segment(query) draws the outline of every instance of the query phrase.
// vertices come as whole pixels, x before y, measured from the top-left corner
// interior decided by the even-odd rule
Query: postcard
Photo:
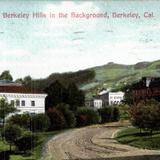
[[[160,42],[160,4],[158,0],[66,0],[59,1],[43,0],[1,0],[0,3],[0,138],[0,160],[25,160],[29,159],[38,160],[62,160],[66,159],[71,160],[99,160],[103,159],[108,160],[160,160]]]

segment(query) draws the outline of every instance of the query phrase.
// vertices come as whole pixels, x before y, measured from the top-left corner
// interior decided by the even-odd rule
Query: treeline
[[[26,83],[23,83],[27,85],[25,86],[31,87],[35,89],[42,89],[42,90],[49,86],[51,84],[56,81],[58,81],[62,84],[66,86],[67,86],[71,83],[75,83],[76,85],[80,85],[84,83],[86,83],[94,79],[95,75],[95,72],[92,70],[85,70],[81,71],[65,73],[59,74],[61,73],[56,73],[52,74],[46,78],[42,79],[35,79],[37,80],[32,79]]]
[[[58,81],[64,85],[67,86],[71,83],[74,83],[79,86],[80,85],[88,82],[94,79],[95,75],[95,74],[94,70],[83,70],[75,72],[61,73],[63,74],[58,73],[54,73],[50,75],[46,78],[42,79],[33,79],[30,75],[26,76],[23,78],[19,78],[14,81],[21,84],[23,84],[25,86],[30,87],[34,89],[39,89],[43,90],[51,84],[56,81]],[[0,76],[0,80],[7,80],[12,81],[13,79],[13,78],[9,70],[5,70],[7,71],[3,71]]]

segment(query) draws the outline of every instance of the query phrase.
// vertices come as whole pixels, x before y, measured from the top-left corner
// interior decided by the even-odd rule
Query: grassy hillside
[[[160,60],[152,62],[141,62],[134,65],[128,65],[116,64],[111,62],[105,65],[97,67],[92,68],[90,69],[95,71],[95,77],[93,81],[91,82],[81,86],[82,89],[87,90],[88,96],[93,94],[96,93],[97,90],[104,88],[110,87],[117,88],[117,89],[122,87],[123,85],[137,81],[142,77],[147,76],[151,76],[160,77]]]

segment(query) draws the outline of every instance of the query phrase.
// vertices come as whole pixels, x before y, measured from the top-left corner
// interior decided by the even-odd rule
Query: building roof
[[[6,80],[0,80],[0,86],[21,86],[23,85],[12,81]]]
[[[17,93],[32,94],[44,94],[46,93],[40,90],[36,90],[32,88],[28,88],[23,86],[6,86],[8,85],[4,86],[5,85],[1,86],[0,87],[0,93]]]

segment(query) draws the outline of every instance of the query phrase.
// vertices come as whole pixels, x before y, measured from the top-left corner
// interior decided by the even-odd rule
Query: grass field
[[[14,154],[10,155],[10,160],[39,160],[41,158],[43,150],[43,147],[44,145],[50,138],[59,133],[64,132],[64,130],[60,131],[46,132],[41,133],[37,133],[39,137],[39,141],[37,146],[29,153],[25,154],[20,153],[16,151],[14,146],[12,147],[15,152]],[[1,139],[0,141],[0,151],[5,151],[9,150],[9,146],[5,141],[4,143]]]
[[[135,128],[130,128],[123,130],[117,133],[117,135],[115,139],[119,142],[123,144],[125,144],[133,146],[140,148],[147,149],[154,149],[159,150],[160,148],[160,132],[153,132],[152,136],[150,133],[151,132],[144,131],[141,133],[140,134],[140,130]]]

